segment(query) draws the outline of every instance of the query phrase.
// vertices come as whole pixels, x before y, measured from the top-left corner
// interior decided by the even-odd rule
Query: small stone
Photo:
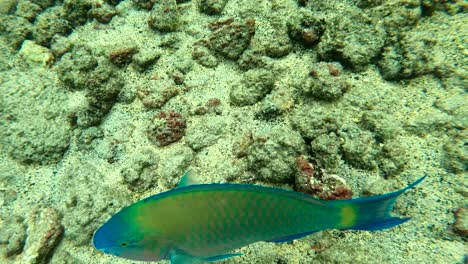
[[[455,219],[455,223],[453,227],[454,232],[461,236],[461,237],[465,239],[468,238],[468,212],[467,208],[460,208],[454,213]]]
[[[81,149],[91,149],[91,147],[92,143],[99,139],[101,139],[104,137],[104,133],[101,128],[94,126],[92,127],[86,128],[82,130],[78,138],[78,147]]]
[[[184,84],[185,77],[183,72],[179,71],[175,71],[172,75],[173,80],[176,85],[180,85]]]
[[[259,51],[253,50],[247,50],[238,58],[237,63],[241,69],[245,71],[250,70],[257,68],[267,68],[271,66],[273,61],[272,59],[262,54],[264,53]]]
[[[109,60],[114,64],[120,67],[124,66],[130,63],[132,60],[133,55],[138,51],[135,47],[122,47],[124,48],[119,48],[111,52],[109,56]]]
[[[123,81],[117,73],[117,67],[103,56],[97,56],[89,47],[76,45],[73,49],[63,55],[56,68],[59,74],[58,78],[71,90],[76,91],[85,91],[86,104],[83,104],[84,107],[73,112],[70,116],[71,122],[81,127],[87,127],[99,124],[104,116],[108,113],[117,100],[123,86]]]
[[[156,108],[160,108],[166,104],[170,99],[178,95],[180,91],[176,86],[172,86],[163,88],[159,88],[151,86],[147,86],[139,90],[137,94],[140,99],[145,107],[151,109]]]
[[[457,173],[464,174],[468,169],[468,155],[466,139],[466,133],[460,132],[453,135],[451,135],[452,139],[446,142],[443,148],[444,154],[442,164],[445,169],[453,173]]]
[[[180,175],[187,171],[188,168],[194,158],[194,154],[192,150],[188,147],[182,145],[176,146],[178,147],[168,149],[164,156],[161,157],[161,161],[158,170],[159,174],[158,185],[161,186],[166,186],[166,188],[174,188],[180,180]]]
[[[201,11],[202,12],[209,15],[216,15],[221,14],[221,13],[223,10],[228,1],[229,0],[201,0],[199,4],[199,7]]]
[[[71,41],[67,38],[63,36],[55,36],[51,41],[51,51],[54,55],[56,59],[59,59],[60,57],[71,49],[72,49],[73,45]]]
[[[95,18],[98,22],[103,23],[109,23],[114,16],[118,14],[116,10],[113,6],[105,4],[106,5],[103,5],[98,8],[93,8],[89,11],[88,16],[92,18]]]
[[[44,9],[52,6],[56,4],[56,1],[54,0],[28,0],[30,1],[41,6]]]
[[[398,37],[398,41],[391,46],[384,47],[380,61],[378,63],[383,77],[388,80],[398,80],[404,78],[411,78],[422,75],[432,73],[443,64],[442,52],[437,44],[438,40],[432,35],[429,34],[432,32],[418,31],[410,31]]]
[[[271,31],[265,36],[261,37],[262,41],[260,41],[259,45],[262,46],[265,51],[266,55],[272,58],[279,58],[287,55],[291,52],[292,48],[292,44],[290,38],[288,34],[287,25],[276,25],[271,27]]]
[[[20,263],[25,263],[38,264],[47,263],[51,254],[62,238],[64,229],[60,221],[60,215],[58,211],[52,208],[46,208],[38,215],[33,215],[28,221],[27,237],[24,251],[21,257]]]
[[[161,56],[161,52],[160,51],[148,50],[140,50],[139,52],[132,56],[132,61],[134,68],[140,72],[142,72],[146,70],[158,60]]]
[[[208,48],[201,45],[196,45],[192,53],[192,58],[202,65],[209,68],[213,68],[217,66],[218,64],[218,59],[212,54]]]
[[[341,163],[341,159],[340,146],[339,140],[335,133],[331,132],[328,134],[321,134],[310,142],[311,147],[312,155],[320,166],[325,169],[332,169],[337,167]]]
[[[274,85],[275,77],[273,73],[267,70],[251,70],[246,72],[240,84],[233,86],[230,92],[230,99],[232,103],[239,106],[252,105],[256,103],[262,99],[273,89]]]
[[[88,13],[93,7],[93,2],[88,0],[64,0],[62,5],[63,11],[63,17],[71,24],[73,28],[75,28],[86,23],[88,19]]]
[[[318,34],[313,30],[309,29],[310,30],[304,30],[302,33],[302,38],[304,43],[309,46],[313,46],[314,45],[318,42],[319,38]]]
[[[25,61],[29,66],[34,66],[47,67],[51,66],[54,62],[54,56],[50,50],[42,46],[38,45],[33,41],[25,40],[22,45],[21,50],[20,48],[19,54]]]
[[[2,152],[10,154],[12,158],[27,164],[33,163],[48,164],[55,162],[61,159],[68,147],[70,142],[71,130],[68,124],[68,115],[62,108],[69,103],[68,95],[56,85],[56,80],[54,75],[44,74],[45,71],[28,70],[30,71],[18,71],[9,76],[3,75],[4,81],[2,85],[2,110],[0,114],[0,118],[3,123],[0,127],[0,145],[2,145]]]
[[[154,4],[154,1],[150,0],[132,0],[133,5],[134,5],[138,8],[147,10],[151,10]]]

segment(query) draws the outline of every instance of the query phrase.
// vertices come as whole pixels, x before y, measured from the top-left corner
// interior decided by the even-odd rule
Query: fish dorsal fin
[[[195,179],[195,175],[193,171],[193,170],[190,169],[184,174],[179,182],[178,186],[176,187],[178,188],[195,184],[197,184],[196,180]]]

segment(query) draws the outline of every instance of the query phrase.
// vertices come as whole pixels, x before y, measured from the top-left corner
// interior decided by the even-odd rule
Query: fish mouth
[[[96,249],[97,250],[102,252],[106,254],[110,254],[115,256],[119,256],[121,254],[117,253],[120,251],[117,250],[118,248],[114,246],[108,246],[106,247],[98,247],[100,248],[95,247]]]
[[[98,250],[103,251],[107,251],[116,246],[115,243],[111,242],[107,237],[107,233],[105,229],[102,226],[95,231],[93,235],[92,242],[93,246]],[[104,252],[107,253],[109,252]]]
[[[96,238],[96,234],[93,236],[92,243],[95,249],[103,251],[104,249],[108,247],[109,246],[107,246],[103,243],[97,239]]]
[[[102,251],[105,253],[110,253],[111,249],[116,247],[115,246],[114,244],[106,243],[106,242],[96,238],[96,236],[93,237],[93,241],[92,243],[95,249],[101,251]]]

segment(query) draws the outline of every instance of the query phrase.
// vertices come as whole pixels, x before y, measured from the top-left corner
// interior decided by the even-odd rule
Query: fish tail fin
[[[415,186],[425,179],[425,175],[405,188],[398,191],[385,194],[348,200],[351,203],[347,205],[343,204],[342,210],[344,219],[346,219],[346,215],[353,215],[355,216],[347,219],[351,219],[347,228],[343,229],[362,230],[378,230],[390,228],[401,224],[409,220],[411,218],[404,218],[392,217],[390,214],[397,198],[402,194]]]

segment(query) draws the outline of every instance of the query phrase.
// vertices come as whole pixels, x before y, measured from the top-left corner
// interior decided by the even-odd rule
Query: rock
[[[28,37],[32,30],[32,24],[28,20],[24,18],[11,15],[6,15],[0,14],[0,33],[5,36],[6,42],[14,48],[19,48],[24,40]]]
[[[63,155],[68,148],[71,135],[71,128],[69,124],[68,115],[64,108],[68,101],[67,92],[57,88],[54,78],[46,72],[36,71],[23,72],[15,70],[15,74],[7,74],[2,77],[4,81],[2,88],[2,95],[5,100],[0,102],[2,109],[0,113],[0,142],[3,146],[5,151],[11,155],[11,157],[24,163],[29,163],[48,164],[56,162],[61,159]],[[41,80],[41,82],[33,81],[34,80]]]
[[[128,188],[132,191],[136,191],[141,192],[145,191],[156,184],[158,179],[157,174],[157,167],[159,158],[154,152],[149,149],[148,148],[125,159],[125,162],[121,169],[121,173],[124,179],[124,183],[127,184]]]
[[[149,69],[151,65],[155,64],[160,57],[161,57],[162,52],[157,50],[149,49],[143,49],[145,50],[141,50],[136,54],[132,57],[132,62],[134,67],[137,71],[142,72]]]
[[[199,4],[200,11],[206,14],[211,15],[216,15],[221,14],[221,13],[223,10],[228,1],[229,0],[201,0]]]
[[[310,72],[308,77],[300,87],[305,93],[312,96],[317,99],[328,101],[336,100],[342,97],[345,92],[349,90],[351,86],[347,79],[348,78],[343,72],[341,64],[337,63],[326,63],[322,62],[315,64]]]
[[[99,124],[104,116],[108,113],[117,100],[123,85],[123,81],[117,73],[118,68],[103,56],[96,56],[91,49],[85,46],[76,46],[71,51],[63,55],[56,68],[59,74],[59,78],[67,88],[73,91],[84,91],[85,102],[81,108],[74,111],[71,118],[73,123],[81,127],[87,127]]]
[[[26,238],[26,226],[23,218],[14,215],[10,215],[4,220],[0,221],[0,245],[2,245],[0,253],[5,257],[11,257],[20,254],[23,250]]]
[[[89,11],[88,16],[91,18],[95,18],[98,22],[103,23],[109,23],[114,16],[117,15],[117,10],[113,6],[106,4],[103,5],[97,8],[93,8]]]
[[[14,11],[15,7],[16,7],[17,3],[18,0],[4,0],[0,1],[0,14],[7,14],[13,11]]]
[[[67,36],[71,31],[72,27],[68,20],[64,19],[64,15],[62,7],[53,7],[47,9],[39,15],[38,15],[34,24],[33,35],[34,40],[39,44],[46,47],[50,47],[50,43],[53,37],[58,36]]]
[[[213,68],[217,66],[219,61],[218,60],[210,51],[208,48],[202,45],[195,45],[192,54],[192,58],[202,65],[209,68]]]
[[[259,180],[274,183],[287,183],[293,180],[296,169],[296,158],[305,151],[305,144],[299,133],[286,126],[276,126],[271,131],[254,136],[247,136],[247,140],[243,139],[232,148],[238,153],[235,153],[237,157],[244,155],[247,160],[249,170],[253,172]]]
[[[273,89],[274,85],[275,78],[274,74],[270,71],[266,70],[250,70],[244,74],[244,78],[241,80],[240,84],[236,84],[232,86],[229,96],[230,96],[230,101],[235,105],[239,106],[252,105],[256,103],[262,99]]]
[[[390,80],[395,80],[403,78],[411,78],[426,74],[433,73],[436,69],[442,65],[443,59],[442,52],[438,46],[436,46],[437,40],[433,38],[433,35],[424,31],[411,31],[400,35],[396,38],[399,39],[392,46],[388,46],[384,48],[381,59],[378,63],[384,78]]]
[[[161,176],[158,182],[158,185],[162,185],[168,188],[172,188],[176,186],[179,181],[181,176],[186,172],[189,166],[194,158],[194,153],[189,147],[181,146],[179,147],[173,148],[164,153],[166,155],[161,156],[161,160],[159,164],[158,173]]]
[[[196,151],[209,146],[215,143],[224,130],[226,124],[223,120],[223,118],[212,117],[208,116],[207,118],[204,118],[199,122],[192,126],[187,129],[187,134],[185,138],[185,142],[193,149]]]
[[[250,43],[251,38],[255,33],[255,21],[252,19],[248,19],[240,23],[235,23],[233,19],[228,19],[223,21],[219,21],[211,24],[210,28],[213,32],[209,39],[209,44],[211,48],[220,54],[230,59],[238,59],[241,54],[247,49]]]
[[[113,214],[125,206],[131,203],[130,195],[128,189],[122,187],[115,183],[118,179],[114,178],[109,184],[105,184],[106,178],[96,166],[97,161],[83,161],[78,158],[72,162],[64,164],[63,171],[56,180],[59,190],[52,192],[52,202],[60,206],[59,211],[64,212],[62,223],[65,228],[64,239],[71,244],[73,248],[85,245],[89,247],[94,231]]]
[[[385,32],[382,26],[379,25],[363,14],[358,13],[353,16],[337,16],[326,23],[324,32],[317,47],[318,54],[323,60],[332,61],[339,61],[345,64],[349,64],[356,69],[361,69],[368,65],[380,52],[385,42]]]
[[[32,22],[43,9],[40,5],[31,2],[27,0],[20,0],[17,5],[15,14],[18,16],[25,18],[29,21]]]

